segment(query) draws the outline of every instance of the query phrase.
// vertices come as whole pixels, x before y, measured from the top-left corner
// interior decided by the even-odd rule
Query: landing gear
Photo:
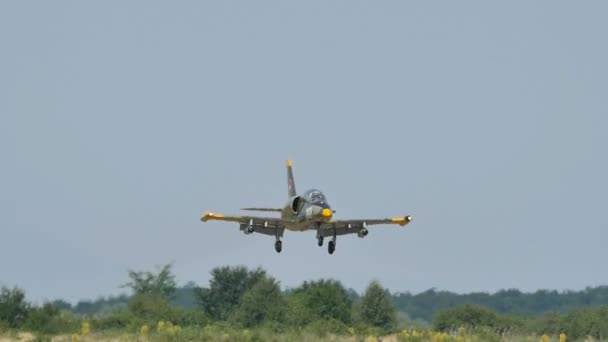
[[[324,241],[324,237],[322,236],[318,236],[320,237],[317,237],[318,242],[318,246],[320,247],[323,246]]]
[[[335,250],[335,244],[336,246],[335,240],[331,240],[328,244],[328,252],[329,254],[333,254]]]
[[[328,244],[328,252],[329,254],[333,254],[335,250],[336,246],[337,237],[337,233],[335,225],[334,224],[333,230],[333,234],[332,239]]]
[[[282,250],[282,242],[281,240],[277,240],[275,243],[275,249],[277,253],[280,253]]]

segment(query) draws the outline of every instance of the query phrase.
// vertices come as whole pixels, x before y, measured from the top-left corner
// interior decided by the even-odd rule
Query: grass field
[[[278,333],[260,329],[251,331],[243,330],[219,331],[211,326],[203,328],[186,328],[182,329],[174,327],[152,331],[147,327],[142,327],[138,333],[124,331],[84,332],[51,336],[38,335],[27,332],[5,332],[0,335],[0,342],[41,342],[46,341],[51,342],[147,342],[208,341],[226,342],[283,341],[301,341],[305,342],[320,341],[347,342],[426,342],[480,342],[484,341],[527,342],[564,342],[569,341],[565,335],[559,336],[526,336],[514,334],[507,334],[499,335],[493,332],[481,330],[469,333],[462,329],[451,333],[443,333],[426,330],[405,330],[401,332],[383,336],[346,334],[348,335],[316,334],[308,332],[296,332]],[[579,341],[596,341],[590,337]]]

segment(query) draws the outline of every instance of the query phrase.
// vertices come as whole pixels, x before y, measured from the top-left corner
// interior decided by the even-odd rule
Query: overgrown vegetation
[[[393,334],[401,341],[455,341],[466,332],[472,340],[499,340],[506,336],[557,336],[567,333],[570,339],[582,339],[588,336],[600,339],[608,336],[608,306],[596,305],[604,303],[599,295],[605,288],[588,289],[579,294],[540,292],[530,295],[510,290],[491,295],[458,295],[440,292],[426,292],[418,296],[392,294],[378,282],[372,281],[361,296],[337,280],[325,279],[304,282],[298,287],[283,291],[278,281],[261,268],[251,270],[241,266],[224,266],[213,269],[208,287],[198,287],[191,283],[184,287],[178,288],[169,264],[155,272],[128,272],[129,281],[123,286],[131,290],[130,295],[79,303],[73,306],[63,301],[57,301],[34,306],[27,302],[25,294],[21,289],[1,287],[0,292],[0,330],[16,331],[25,330],[44,336],[63,334],[79,336],[88,334],[92,331],[137,336],[145,335],[154,340],[177,340],[181,338],[193,340],[209,340],[216,336],[229,336],[229,340],[267,340],[269,336],[284,336],[287,340],[299,339],[303,336],[373,336]],[[538,306],[555,308],[539,315],[522,298],[534,298],[539,295],[544,298]],[[433,314],[425,321],[421,319],[421,311],[416,308],[426,302]],[[550,305],[549,297],[561,304]],[[575,305],[577,297],[584,305]],[[403,304],[414,311],[403,310]],[[473,302],[476,297],[482,304]]]

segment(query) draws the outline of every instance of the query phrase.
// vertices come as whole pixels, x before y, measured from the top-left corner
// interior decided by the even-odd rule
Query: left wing
[[[403,217],[380,219],[369,219],[341,220],[331,221],[321,225],[320,235],[324,237],[337,235],[358,234],[362,237],[368,234],[367,227],[371,225],[388,224],[397,224],[401,226],[405,226],[413,220],[412,216],[407,216]]]
[[[206,222],[210,220],[226,221],[231,222],[239,223],[240,227],[240,230],[248,234],[254,232],[274,236],[283,236],[286,221],[279,218],[248,216],[238,216],[224,215],[211,212],[207,212],[201,217],[201,221]]]

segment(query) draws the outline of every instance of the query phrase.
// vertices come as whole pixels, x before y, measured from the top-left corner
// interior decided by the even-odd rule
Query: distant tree
[[[318,320],[327,320],[332,319],[349,325],[352,321],[352,301],[348,292],[339,281],[322,279],[318,281],[306,281],[299,287],[290,292],[288,299],[288,316],[290,323],[301,326],[311,323]]]
[[[59,310],[71,311],[72,309],[72,305],[69,303],[63,300],[59,299],[60,300],[55,300],[51,302],[52,305]]]
[[[480,305],[495,310],[500,313],[507,314],[537,315],[549,312],[566,313],[575,309],[603,305],[608,305],[608,286],[600,286],[598,287],[589,287],[581,291],[565,291],[561,292],[555,291],[541,290],[531,293],[524,293],[516,289],[510,289],[500,290],[493,294],[482,292],[478,292],[466,294],[459,294],[431,289],[415,295],[407,293],[398,293],[393,296],[394,303],[400,311],[406,312],[414,319],[432,320],[433,315],[440,310],[466,304]]]
[[[121,286],[131,288],[134,294],[154,294],[162,296],[166,298],[171,298],[176,290],[175,276],[171,272],[172,264],[168,264],[161,267],[157,274],[141,271],[137,272],[132,270],[129,271],[129,277],[131,281]]]
[[[84,300],[80,301],[75,305],[71,309],[72,312],[83,315],[105,314],[122,310],[125,310],[131,297],[124,295],[116,296],[100,297],[93,301],[89,300]],[[60,310],[62,308],[59,306]]]
[[[574,310],[568,313],[564,318],[561,325],[562,330],[568,334],[568,338],[577,339],[581,339],[589,336],[603,341],[608,335],[608,306],[602,306],[600,307],[596,307]]]
[[[238,324],[245,327],[253,327],[261,324],[265,322],[279,322],[283,321],[285,312],[285,302],[278,283],[274,278],[267,276],[262,276],[253,286],[253,287],[245,292],[243,296],[240,304],[233,317],[234,321]]]
[[[387,331],[394,328],[397,316],[395,307],[391,300],[391,296],[388,290],[384,289],[378,282],[374,281],[370,283],[362,297],[359,307],[360,313],[359,312],[360,318],[364,323],[372,326],[379,327]]]
[[[0,288],[0,322],[3,322],[11,328],[18,328],[22,326],[26,320],[27,320],[30,308],[29,304],[25,300],[25,292],[17,287],[10,289],[4,286]]]
[[[491,328],[497,330],[507,330],[521,327],[522,323],[521,319],[515,317],[500,315],[491,309],[476,305],[471,305],[467,304],[461,306],[445,309],[438,312],[434,319],[433,324],[435,328],[440,331],[444,331],[454,329],[461,327],[480,327]]]
[[[258,280],[266,276],[266,272],[260,268],[251,271],[243,266],[224,266],[215,268],[211,272],[212,277],[208,288],[201,288],[198,292],[198,300],[204,312],[211,318],[215,320],[227,320],[241,304],[241,300],[245,292],[253,287]]]
[[[183,286],[177,288],[172,301],[171,302],[175,305],[185,309],[192,310],[198,308],[197,298],[199,287],[195,283],[190,281]]]

